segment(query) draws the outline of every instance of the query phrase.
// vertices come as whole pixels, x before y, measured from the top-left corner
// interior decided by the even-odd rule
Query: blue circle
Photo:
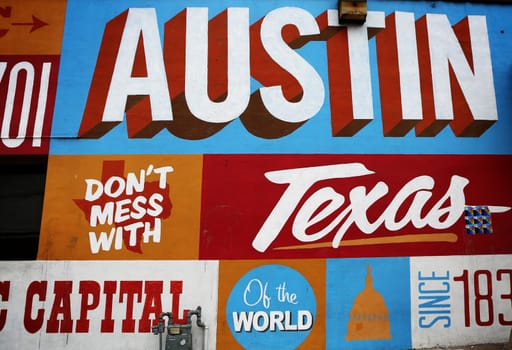
[[[315,322],[316,314],[316,299],[312,287],[302,274],[289,267],[281,265],[264,265],[251,270],[240,279],[231,291],[226,308],[227,321],[234,338],[247,350],[289,349],[295,349],[308,337]]]

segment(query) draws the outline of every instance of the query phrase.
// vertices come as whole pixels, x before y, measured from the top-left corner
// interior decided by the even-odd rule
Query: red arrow
[[[48,25],[49,24],[32,15],[32,18],[33,22],[29,23],[12,23],[13,26],[32,26],[30,33],[44,26]]]

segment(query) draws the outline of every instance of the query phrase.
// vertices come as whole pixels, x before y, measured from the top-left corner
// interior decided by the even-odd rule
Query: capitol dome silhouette
[[[366,285],[364,289],[355,299],[350,313],[346,338],[346,340],[368,340],[391,339],[389,316],[388,310],[386,306],[385,301],[378,291],[373,288],[373,280],[371,274],[371,267],[368,265],[366,280]]]

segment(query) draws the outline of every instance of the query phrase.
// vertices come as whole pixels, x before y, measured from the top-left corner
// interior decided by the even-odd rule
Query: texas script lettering
[[[348,196],[339,193],[329,186],[322,187],[304,199],[305,194],[315,184],[323,180],[346,179],[375,174],[360,163],[348,163],[304,168],[288,169],[268,172],[264,175],[274,184],[284,184],[288,186],[263,224],[251,245],[259,252],[265,252],[280,234],[285,224],[291,217],[293,212],[298,211],[292,221],[292,234],[301,243],[318,241],[333,233],[332,248],[338,248],[348,229],[354,225],[364,234],[372,234],[382,226],[391,231],[398,231],[410,223],[416,228],[430,227],[437,230],[446,229],[454,225],[463,213],[465,205],[464,189],[470,180],[457,175],[453,175],[446,193],[430,208],[425,207],[431,196],[436,181],[431,177],[426,175],[417,176],[405,184],[396,194],[378,218],[373,223],[368,219],[367,212],[371,206],[389,193],[389,186],[381,180],[370,191],[364,186],[357,186],[351,189]],[[410,203],[405,215],[398,219],[398,212],[406,202]]]

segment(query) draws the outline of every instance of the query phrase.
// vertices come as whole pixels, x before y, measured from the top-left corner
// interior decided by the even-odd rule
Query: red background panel
[[[9,91],[14,94],[14,100],[11,118],[9,125],[9,138],[17,138],[18,132],[20,125],[22,112],[24,108],[28,108],[28,118],[27,127],[24,139],[17,147],[7,147],[0,139],[0,154],[48,154],[57,84],[60,59],[59,55],[4,55],[0,57],[0,62],[6,62],[6,69],[0,81],[0,128],[2,128]],[[15,75],[10,73],[16,65],[25,62],[32,67],[34,73],[32,92],[31,96],[25,97],[25,92],[27,81],[27,74],[25,69],[20,69],[17,75],[17,79],[14,79]],[[44,116],[41,133],[40,144],[34,146],[33,142],[36,117],[39,108]],[[48,77],[46,99],[40,99],[43,65],[48,62],[50,66]],[[43,81],[43,91],[45,85]],[[26,104],[24,107],[24,99]]]
[[[457,175],[468,179],[469,183],[464,189],[465,205],[487,205],[512,207],[512,189],[510,185],[510,172],[512,168],[512,156],[486,155],[266,155],[204,155],[201,225],[200,259],[251,259],[410,256],[490,254],[512,253],[512,210],[501,213],[493,213],[491,217],[493,233],[472,235],[466,232],[463,212],[455,224],[447,229],[437,230],[430,227],[416,228],[410,222],[400,231],[390,231],[382,224],[373,233],[365,234],[353,223],[343,238],[342,243],[369,238],[391,238],[395,243],[376,244],[370,239],[362,245],[333,247],[329,245],[336,233],[336,228],[319,241],[309,243],[326,243],[325,247],[305,249],[304,244],[294,237],[291,228],[298,208],[291,215],[277,237],[265,252],[259,252],[252,247],[252,241],[288,186],[287,184],[275,184],[265,177],[265,172],[289,169],[350,163],[361,163],[374,174],[351,178],[322,180],[318,182],[306,192],[298,207],[317,190],[324,187],[331,187],[346,198],[340,212],[348,206],[350,190],[357,186],[365,186],[368,194],[380,180],[389,187],[389,192],[373,204],[366,213],[370,222],[375,221],[387,207],[398,191],[412,179],[424,175],[432,177],[435,182],[431,197],[426,203],[422,211],[422,217],[444,196],[448,189],[452,176]],[[455,238],[453,242],[424,242],[396,243],[396,237],[448,233]],[[414,193],[399,209],[397,221],[403,216],[414,198]],[[294,246],[294,249],[280,250],[275,248]],[[450,206],[449,201],[443,203],[442,208]]]

